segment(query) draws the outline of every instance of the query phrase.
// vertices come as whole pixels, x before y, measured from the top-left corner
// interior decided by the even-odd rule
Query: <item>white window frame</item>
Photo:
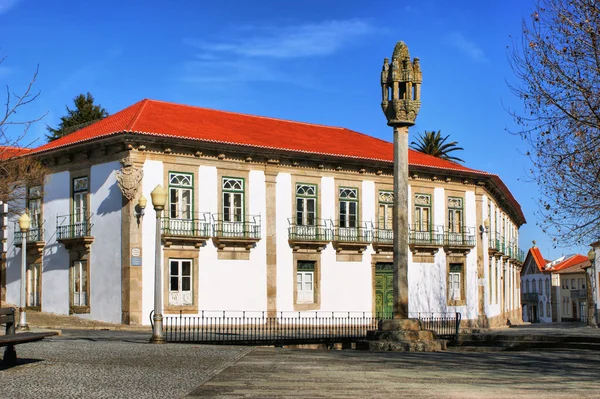
[[[392,230],[393,216],[393,212],[394,208],[393,203],[393,192],[389,191],[379,191],[379,205],[378,224],[378,228],[384,230]]]
[[[192,306],[194,298],[193,275],[193,259],[170,258],[168,266],[168,294],[169,306]],[[189,274],[184,274],[184,264],[189,264]],[[189,289],[184,289],[184,285],[187,280]],[[173,272],[173,267],[175,264],[177,268],[175,275]],[[177,289],[173,288],[173,282],[176,281]]]
[[[245,182],[243,178],[223,177],[222,182],[222,206],[223,222],[232,223],[243,223],[245,219],[244,204],[245,200],[244,196],[245,190]]]
[[[339,197],[338,222],[340,228],[358,228],[359,211],[358,188],[340,187],[339,190]]]
[[[193,174],[178,172],[169,172],[169,216],[171,219],[184,220],[189,220],[193,219],[194,191]],[[186,194],[188,199],[186,204]]]
[[[317,186],[312,184],[297,183],[296,186],[296,215],[295,222],[297,226],[315,226],[317,223]],[[312,205],[312,210],[309,209]]]
[[[72,282],[71,286],[73,306],[80,307],[85,306],[89,306],[89,294],[88,290],[89,284],[89,277],[87,261],[85,260],[77,260],[72,262]]]
[[[451,263],[449,267],[448,278],[448,297],[449,301],[459,301],[463,300],[461,292],[462,284],[462,276],[464,272],[464,264],[456,263]],[[452,271],[452,265],[461,265],[461,271]]]

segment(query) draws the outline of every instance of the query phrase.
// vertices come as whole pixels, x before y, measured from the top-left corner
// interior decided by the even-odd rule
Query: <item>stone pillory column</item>
[[[434,332],[422,329],[421,322],[417,319],[408,319],[408,189],[408,128],[413,125],[420,107],[420,88],[422,77],[418,57],[411,62],[407,46],[402,42],[398,42],[392,56],[392,64],[385,58],[381,77],[382,93],[382,108],[390,126],[394,129],[394,204],[393,227],[394,234],[393,249],[393,267],[394,319],[380,321],[377,331],[368,331],[366,340],[357,342],[356,349],[376,351],[438,351],[446,348],[446,341],[437,339]]]
[[[387,119],[389,126],[393,127],[394,149],[394,193],[393,226],[394,237],[393,244],[393,269],[394,317],[403,319],[408,317],[408,198],[408,128],[414,125],[416,117],[421,105],[420,96],[420,88],[422,80],[422,75],[418,57],[411,62],[408,47],[401,41],[396,44],[392,57],[391,66],[385,57],[381,76],[382,94],[382,109]]]

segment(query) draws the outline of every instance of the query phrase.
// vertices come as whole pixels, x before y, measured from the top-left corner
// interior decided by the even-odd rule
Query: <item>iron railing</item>
[[[296,219],[291,218],[287,220],[289,221],[288,235],[289,239],[295,241],[331,241],[333,236],[333,226],[331,220],[319,219],[314,219],[313,224],[308,225],[306,224],[298,224]]]
[[[80,221],[75,221],[75,215],[62,215],[57,217],[57,240],[79,238],[87,236],[91,236],[91,227],[94,225],[90,223],[91,216],[87,219]]]
[[[232,221],[224,220],[222,214],[212,214],[213,224],[212,223],[213,230],[214,237],[233,238],[240,238],[261,239],[261,223],[260,216],[247,215],[244,221]]]
[[[474,227],[460,227],[459,229],[455,229],[447,228],[444,232],[444,245],[451,246],[467,246],[474,247],[476,242],[475,231]]]
[[[526,254],[523,250],[519,249],[518,248],[515,259],[520,262],[523,263],[525,260]]]
[[[44,230],[43,227],[43,222],[38,226],[33,226],[27,231],[26,235],[26,239],[27,243],[34,242],[43,241]],[[14,223],[14,245],[22,245],[23,233],[20,229],[18,223]]]
[[[422,245],[433,245],[442,246],[444,241],[443,226],[430,226],[434,229],[423,229],[423,227],[419,225],[414,225],[409,227],[409,244]]]
[[[165,217],[161,218],[161,234],[175,236],[192,236],[211,237],[211,224],[208,219],[208,214],[201,214],[194,218],[187,219],[185,218],[177,218]]]
[[[570,296],[572,299],[579,298],[587,298],[587,290],[585,289],[580,289],[578,290],[571,290],[570,292]]]
[[[333,240],[339,242],[372,242],[372,231],[370,227],[365,223],[361,225],[361,223],[357,223],[357,227],[353,227],[335,226],[334,231],[334,236]]]
[[[373,229],[373,242],[381,244],[388,244],[392,245],[394,236],[393,231],[392,229],[380,228],[379,227]]]
[[[377,329],[380,320],[393,317],[384,317],[367,312],[280,312],[275,316],[267,316],[265,312],[237,311],[201,311],[198,316],[185,316],[180,312],[180,316],[164,316],[165,337],[168,342],[189,342],[211,344],[262,345],[277,345],[352,342],[366,338],[368,331]],[[446,339],[456,339],[459,332],[461,317],[460,313],[440,314],[422,313],[417,315],[425,328],[434,331],[438,337]]]
[[[497,251],[504,254],[505,252],[505,238],[497,233],[493,233],[490,235],[489,244],[489,248]]]
[[[532,302],[537,303],[538,301],[539,296],[538,293],[522,293],[522,302]]]

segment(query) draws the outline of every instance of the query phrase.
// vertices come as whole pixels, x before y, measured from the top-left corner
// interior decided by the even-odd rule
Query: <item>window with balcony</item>
[[[88,211],[89,180],[87,176],[81,176],[72,179],[72,185],[71,214],[67,215],[57,215],[57,240],[65,245],[66,248],[70,251],[80,250],[89,251],[93,238],[91,235],[91,228],[92,226],[90,222],[91,216]]]
[[[31,219],[31,223],[29,231],[27,241],[43,241],[42,227],[43,223],[42,218],[42,186],[35,186],[28,189],[27,205],[28,213]]]
[[[379,205],[378,210],[378,218],[377,225],[374,232],[374,238],[373,243],[374,249],[378,252],[384,250],[390,252],[393,248],[393,211],[394,209],[393,204],[394,196],[392,191],[379,191],[378,198]]]
[[[339,193],[339,209],[338,220],[340,228],[349,229],[356,228],[358,221],[358,189],[354,188],[340,188]]]
[[[289,220],[290,224],[289,231],[289,241],[294,249],[298,249],[302,247],[309,249],[315,249],[320,252],[332,238],[331,224],[326,221],[318,219],[317,206],[318,186],[315,184],[297,183],[295,187],[295,216]]]
[[[244,223],[244,179],[238,178],[231,178],[225,177],[222,182],[222,198],[223,222],[233,224],[232,227],[237,223]]]
[[[431,196],[424,194],[416,194],[414,200],[415,205],[414,208],[414,231],[418,233],[423,233],[419,235],[424,239],[429,239],[429,234],[428,234],[431,230]]]
[[[365,225],[359,221],[359,192],[357,188],[345,187],[339,187],[338,196],[338,219],[334,234],[334,245],[337,251],[348,250],[348,251],[362,253],[371,241],[371,230]]]
[[[169,172],[169,218],[173,220],[179,220],[188,221],[192,219],[193,205],[193,175],[189,174],[174,172]]]
[[[250,250],[260,238],[260,228],[261,230],[260,216],[246,215],[245,190],[245,179],[237,177],[229,177],[223,176],[220,183],[221,199],[221,214],[213,214],[213,240],[219,249],[223,250],[228,247],[243,247],[247,250]]]
[[[88,185],[88,176],[84,177],[76,178],[73,181],[73,208],[72,219],[74,226],[75,233],[81,234],[87,230],[86,221],[87,223],[87,207]]]

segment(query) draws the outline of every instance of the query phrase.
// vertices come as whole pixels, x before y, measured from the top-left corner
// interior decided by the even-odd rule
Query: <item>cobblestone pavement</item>
[[[446,352],[428,353],[373,353],[353,351],[315,351],[265,348],[258,348],[189,394],[193,397],[216,398],[436,398],[598,398],[600,390],[599,372],[600,364],[597,352],[571,351],[544,353],[450,353]]]
[[[0,385],[4,397],[27,398],[175,398],[187,396],[209,398],[506,398],[597,398],[600,391],[600,365],[598,352],[584,351],[465,353],[374,353],[355,351],[333,351],[176,344],[158,345],[147,344],[149,335],[145,332],[64,330],[63,336],[17,346],[19,365],[0,370]]]
[[[70,335],[16,346],[19,363],[16,367],[0,369],[0,396],[8,398],[176,398],[184,396],[252,350],[254,348],[198,345],[152,345],[147,343],[149,335],[132,336],[115,339],[92,337],[73,337]]]

